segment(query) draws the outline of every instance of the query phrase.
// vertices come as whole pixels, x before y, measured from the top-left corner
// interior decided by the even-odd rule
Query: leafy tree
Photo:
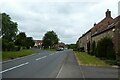
[[[1,29],[2,33],[2,35],[0,32],[0,36],[2,39],[3,44],[2,45],[2,49],[7,51],[15,49],[14,48],[14,42],[13,41],[15,40],[16,34],[18,30],[17,25],[17,23],[12,21],[10,17],[10,16],[5,13],[0,14],[2,15],[2,31]]]
[[[3,38],[9,41],[13,41],[15,39],[17,31],[18,31],[17,24],[17,23],[12,21],[10,17],[10,16],[5,13],[2,13],[2,38]]]
[[[22,32],[18,34],[15,41],[15,45],[20,46],[23,48],[25,48],[27,44],[26,39],[27,41],[26,34],[23,32]]]
[[[35,42],[34,42],[32,37],[27,37],[27,40],[26,41],[27,43],[26,46],[28,50],[29,48],[34,46]]]
[[[44,35],[43,40],[43,44],[44,48],[48,48],[49,46],[52,47],[56,44],[58,44],[59,39],[57,35],[54,31],[49,31]]]
[[[24,48],[29,47],[27,46],[32,47],[34,44],[32,38],[26,38],[26,34],[23,32],[22,32],[17,35],[18,30],[17,26],[18,27],[17,23],[12,21],[10,16],[5,13],[0,14],[2,15],[2,20],[0,16],[0,22],[2,22],[2,31],[0,27],[0,31],[3,33],[1,34],[0,32],[0,37],[2,38],[2,50],[7,51],[11,51],[15,50],[19,51],[21,47]]]
[[[68,49],[73,49],[75,52],[77,49],[77,45],[75,44],[68,44],[66,45]]]
[[[0,39],[2,35],[2,14],[0,12]],[[2,39],[1,38],[1,40],[2,40]]]

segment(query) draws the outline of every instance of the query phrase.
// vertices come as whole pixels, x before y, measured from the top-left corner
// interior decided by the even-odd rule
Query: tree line
[[[12,21],[10,16],[9,15],[5,13],[1,13],[2,17],[2,34],[0,34],[2,41],[2,50],[5,51],[18,51],[22,49],[29,49],[29,48],[34,46],[35,43],[34,42],[32,37],[27,37],[25,33],[26,32],[19,32],[18,34],[19,29],[18,31],[18,26],[17,22]]]

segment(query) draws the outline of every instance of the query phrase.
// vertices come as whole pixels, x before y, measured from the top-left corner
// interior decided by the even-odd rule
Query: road
[[[1,73],[3,78],[83,78],[83,80],[85,80],[85,78],[118,78],[118,69],[110,67],[96,67],[84,66],[78,65],[78,64],[72,50],[56,51],[51,51],[39,50],[39,52],[32,55],[26,56],[21,58],[6,62],[2,63],[2,72],[1,70],[0,75]]]

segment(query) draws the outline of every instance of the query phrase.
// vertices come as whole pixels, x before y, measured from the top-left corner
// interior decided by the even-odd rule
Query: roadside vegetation
[[[66,44],[66,47],[69,49],[73,49],[75,51],[77,47],[76,48],[76,44]]]
[[[94,56],[92,56],[88,54],[85,52],[77,52],[76,50],[75,54],[79,64],[82,65],[96,66],[111,66],[104,61],[105,60],[100,60],[100,59]]]
[[[30,49],[29,50],[25,49],[24,50],[16,51],[6,51],[2,52],[2,60],[7,60],[16,58],[25,56],[35,53],[35,51]]]
[[[105,37],[103,38],[96,43],[95,40],[92,44],[92,47],[90,48],[92,48],[89,54],[91,55],[95,55],[97,57],[104,59],[115,60],[116,58],[114,46],[111,38]]]
[[[34,46],[34,42],[32,37],[27,37],[25,33],[26,32],[21,32],[18,30],[18,26],[17,22],[14,22],[8,14],[4,13],[0,14],[2,15],[2,34],[0,35],[2,40],[2,51],[18,51],[24,49],[28,49]]]
[[[0,58],[4,60],[13,59],[15,58],[24,56],[29,55],[35,52],[34,51],[29,49],[32,48],[34,45],[35,44],[32,37],[27,37],[26,33],[25,32],[21,32],[18,30],[18,26],[17,22],[14,22],[8,14],[4,13],[0,13],[1,16],[2,14],[2,35],[1,33],[0,37],[1,35],[0,42],[2,41],[2,47],[1,45],[2,49],[2,53],[0,53]]]
[[[109,64],[109,66],[112,65],[117,65],[117,63],[115,51],[113,43],[111,38],[105,37],[101,39],[97,42],[93,41],[90,45],[90,43],[87,44],[87,52],[85,52],[84,48],[78,48],[77,46],[76,51],[76,56],[80,62],[81,64],[94,65],[108,66]]]

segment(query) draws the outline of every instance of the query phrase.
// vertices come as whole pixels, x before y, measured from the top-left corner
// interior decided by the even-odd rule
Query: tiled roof
[[[94,36],[98,35],[108,30],[113,29],[117,24],[118,26],[118,22],[120,22],[120,16],[117,16],[117,17],[113,19],[111,16],[111,11],[109,11],[109,8],[106,12],[106,17],[100,21],[100,22],[96,24],[95,22],[94,26],[95,27],[93,27],[79,38],[79,40],[85,36],[87,35],[85,34],[89,34],[87,33],[91,32],[91,35]]]
[[[34,40],[34,41],[36,44],[43,43],[43,41],[41,40]]]
[[[113,22],[113,18],[110,17],[108,18],[109,17],[105,18],[97,24],[92,28],[92,35],[102,31],[108,27],[108,25],[112,24]]]
[[[95,36],[102,33],[106,31],[114,28],[118,21],[120,21],[120,16],[116,17],[115,19],[113,19],[112,23],[106,26],[103,27],[105,28],[103,28],[100,30],[99,30],[92,34],[92,36]]]

